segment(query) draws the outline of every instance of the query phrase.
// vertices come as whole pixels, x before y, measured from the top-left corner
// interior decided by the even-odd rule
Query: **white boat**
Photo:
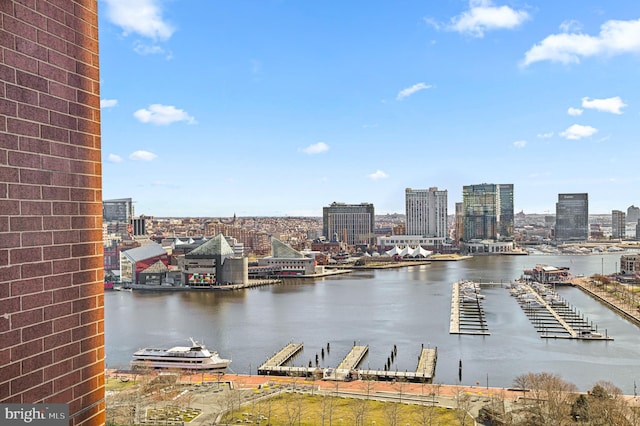
[[[226,369],[232,360],[221,358],[217,352],[208,350],[204,345],[191,338],[191,346],[178,346],[167,349],[149,348],[140,349],[133,354],[133,359],[130,364],[133,369],[140,368],[169,369],[200,370],[214,370],[221,371]]]

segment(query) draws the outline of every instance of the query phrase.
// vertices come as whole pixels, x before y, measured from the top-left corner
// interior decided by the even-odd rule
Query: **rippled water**
[[[620,255],[588,256],[500,256],[480,257],[458,262],[437,262],[427,265],[388,270],[363,271],[317,280],[293,280],[281,285],[230,292],[186,292],[182,293],[107,292],[105,296],[105,325],[107,367],[126,367],[134,350],[147,346],[168,346],[182,344],[191,336],[203,341],[222,355],[234,359],[230,369],[239,373],[255,373],[258,366],[288,342],[304,342],[304,350],[294,361],[294,365],[308,365],[319,354],[320,366],[336,367],[354,343],[370,345],[370,350],[362,365],[367,368],[382,369],[396,344],[397,354],[391,368],[401,370],[415,370],[421,345],[439,348],[435,382],[457,384],[459,360],[463,363],[462,383],[510,387],[515,376],[528,372],[555,372],[585,391],[599,380],[610,380],[626,393],[633,393],[636,376],[640,381],[640,329],[626,321],[575,288],[559,288],[562,296],[616,340],[608,342],[542,339],[506,289],[499,287],[483,287],[486,298],[483,303],[491,336],[449,335],[449,320],[452,282],[461,279],[507,283],[520,276],[522,269],[541,263],[571,267],[573,274],[612,273],[619,261]],[[324,360],[320,355],[324,347]]]

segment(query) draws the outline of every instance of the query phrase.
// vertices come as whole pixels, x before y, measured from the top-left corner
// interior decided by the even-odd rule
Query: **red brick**
[[[76,202],[58,202],[53,205],[53,215],[63,215],[70,216],[79,214],[79,204]]]
[[[74,216],[71,221],[72,229],[91,229],[95,228],[95,218],[86,216]],[[73,195],[73,190],[72,193]]]
[[[77,176],[73,174],[69,173],[59,173],[54,173],[52,184],[56,186],[77,187]]]
[[[43,229],[48,230],[66,230],[70,229],[71,220],[70,217],[58,216],[51,217],[43,217]],[[54,232],[54,243],[55,241],[56,235]]]
[[[10,50],[15,50],[16,36],[7,31],[1,30],[0,31],[0,46],[4,46]]]
[[[95,255],[95,251],[94,250],[95,248],[94,243],[87,243],[85,244],[74,244],[72,250],[72,256],[75,257],[81,257]]]
[[[53,355],[51,351],[46,351],[33,356],[26,358],[21,361],[22,370],[23,374],[25,373],[29,373],[36,370],[45,368],[47,365],[51,364],[53,359]]]
[[[41,61],[47,61],[47,49],[41,45],[33,41],[21,38],[16,38],[15,43],[16,47],[16,51],[31,57],[39,59]]]
[[[40,370],[24,375],[24,374],[15,379],[11,381],[11,394],[18,394],[26,390],[37,386],[42,383],[43,373],[41,370]]]
[[[82,375],[83,379],[87,379],[94,378],[98,381],[97,377],[103,375],[104,371],[104,364],[101,362],[94,362],[94,363],[89,365],[89,366],[82,369]],[[97,382],[94,386],[94,388],[97,387]]]
[[[22,394],[24,402],[29,402],[33,401],[37,403],[42,403],[45,398],[53,392],[53,382],[45,382],[40,385],[26,391]]]
[[[17,102],[4,99],[0,99],[0,114],[5,116],[16,117],[18,116],[18,106],[23,104],[18,104]]]
[[[63,288],[71,286],[72,280],[72,273],[67,273],[65,274],[60,274],[47,277],[47,280],[45,282],[45,290],[50,290]],[[54,261],[54,270],[55,272],[57,262],[58,261]]]
[[[30,248],[18,248],[10,250],[10,264],[21,264],[42,261],[42,249],[39,247],[32,247]]]
[[[76,94],[76,89],[70,87],[64,84],[58,83],[52,80],[49,84],[49,93],[53,96],[59,97],[67,101],[71,101],[75,102],[77,97]],[[74,66],[75,62],[71,59],[65,56],[59,55],[60,57],[69,62],[68,66]],[[54,64],[60,66],[64,69],[68,71],[66,67],[60,64]],[[58,55],[54,52],[50,52],[50,56],[55,56]]]
[[[19,201],[15,200],[0,200],[0,211],[2,215],[6,215],[10,216],[15,215],[20,215],[20,205]]]
[[[52,244],[53,237],[51,232],[22,232],[22,247],[39,246],[47,246]],[[46,249],[48,247],[42,247]]]
[[[74,230],[65,230],[61,231],[53,231],[54,240],[54,244],[70,244],[77,243],[81,241],[80,235],[80,231]]]
[[[46,109],[56,111],[63,113],[69,112],[69,103],[67,100],[61,99],[57,97],[44,94],[40,94],[39,101],[37,104],[39,106]]]
[[[22,87],[17,86],[10,84],[6,84],[6,95],[8,99],[16,101],[22,103],[33,105],[38,105],[38,92]]]
[[[48,350],[57,348],[68,344],[72,342],[71,335],[71,331],[67,330],[59,333],[54,332],[54,333],[44,338],[44,350]]]
[[[72,307],[74,305],[73,312],[76,312],[74,304],[79,296],[79,291],[77,287],[68,287],[64,288],[58,289],[53,292],[53,303],[72,302]]]
[[[50,154],[50,147],[51,143],[43,140],[39,138],[32,138],[24,136],[21,136],[19,142],[19,147],[20,151],[24,151],[36,153],[41,154]]]
[[[40,353],[43,351],[42,340],[36,340],[20,344],[11,348],[11,361],[19,361],[34,354]]]
[[[41,157],[39,154],[33,153],[14,151],[10,151],[8,157],[8,161],[9,165],[16,166],[22,168],[28,168],[39,169],[42,165],[41,161]],[[22,120],[12,120],[21,123],[33,124]]]
[[[10,229],[13,231],[33,231],[42,230],[42,218],[38,217],[10,217]]]
[[[0,180],[4,182],[19,182],[19,170],[15,168],[11,167],[6,167],[0,166]]]
[[[37,277],[23,280],[16,280],[11,282],[10,285],[11,296],[21,296],[33,293],[37,293],[42,292],[44,288],[43,283],[43,277]]]
[[[67,345],[54,349],[54,362],[56,362],[69,359],[75,356],[80,353],[80,342],[74,342]]]
[[[53,299],[51,291],[27,295],[21,297],[21,306],[23,310],[30,310],[40,308],[47,305],[51,304]]]
[[[30,277],[52,275],[52,261],[45,261],[43,262],[26,264],[22,266],[21,274],[23,278],[28,278]]]
[[[15,329],[10,331],[3,334],[3,344],[4,350],[0,351],[0,363],[4,365],[11,362],[11,348],[21,343],[20,337],[20,331]],[[13,323],[13,316],[12,321]]]
[[[41,137],[52,141],[65,142],[69,142],[69,130],[63,128],[50,126],[46,125],[40,125]]]
[[[25,104],[18,104],[17,113],[17,117],[28,120],[32,121],[47,122],[49,121],[49,111],[43,108],[31,105]],[[16,114],[10,114],[14,116]]]
[[[83,312],[80,314],[81,318],[81,324],[86,324],[93,323],[98,321],[103,320],[104,316],[102,308],[99,308],[95,309]]]
[[[58,368],[60,374],[55,374],[54,387],[56,389],[63,389],[68,388],[77,383],[81,382],[81,375],[80,371],[73,371],[69,372],[71,368],[66,362],[59,366],[65,368]],[[63,372],[68,372],[67,374],[62,375]]]
[[[44,307],[44,319],[48,320],[65,316],[72,314],[72,302],[64,302],[62,303],[52,304],[48,306]],[[45,340],[45,347],[46,345],[46,339]]]
[[[7,266],[9,263],[9,250],[0,250],[0,267],[5,266]],[[1,292],[0,290],[0,299],[2,299]],[[3,283],[0,283],[0,288],[2,287],[1,284]]]
[[[96,256],[81,258],[80,261],[80,268],[84,270],[91,269],[101,269],[104,264],[103,260],[103,256],[94,255]]]
[[[53,274],[61,274],[69,272],[74,272],[79,270],[79,259],[69,259],[65,260],[53,260]],[[72,280],[73,283],[73,277]]]
[[[66,331],[71,329],[72,333],[72,341],[78,341],[79,339],[73,333],[80,324],[80,319],[78,315],[70,315],[53,320],[53,331],[57,333]],[[81,330],[85,327],[80,327]]]
[[[96,201],[95,196],[95,192],[91,189],[75,188],[71,188],[71,199],[75,201],[87,201],[89,202]]]
[[[97,276],[96,271],[90,271],[92,270],[84,271],[80,271],[73,274],[73,283],[74,285],[90,283],[94,282],[97,280]]]
[[[89,351],[101,346],[103,340],[102,336],[96,335],[81,341],[81,351],[84,352]]]
[[[3,233],[2,238],[0,238],[0,249],[5,248],[9,248],[18,247],[20,244],[20,233]],[[0,269],[0,272],[8,275],[3,275],[3,278],[8,277],[5,279],[11,279],[8,271],[4,269]]]
[[[11,33],[16,35],[20,38],[26,38],[30,40],[36,40],[36,28],[27,23],[21,21],[13,17],[8,15],[3,15],[3,28]]]
[[[33,25],[43,30],[46,26],[46,19],[44,15],[35,12],[35,2],[29,6],[31,7],[26,7],[19,4],[15,4],[15,16],[22,21],[28,22],[30,26]]]
[[[8,186],[8,197],[14,199],[35,199],[33,200],[41,199],[41,187],[34,185],[27,185],[15,184]]]
[[[49,201],[21,201],[21,214],[28,216],[48,216],[52,214],[52,203]],[[51,238],[50,234],[48,234],[49,238]]]
[[[41,131],[40,126],[36,123],[20,119],[7,118],[7,131],[15,134],[28,136],[33,137],[38,137],[41,135]]]
[[[43,247],[43,260],[65,259],[71,256],[71,245],[56,245],[54,246],[48,246]],[[55,264],[54,269],[55,271]]]
[[[8,379],[20,376],[21,372],[21,366],[20,362],[15,362],[4,366],[0,368],[0,381],[8,380]],[[4,396],[4,394],[0,394],[0,396]]]
[[[36,10],[44,15],[61,23],[65,23],[65,11],[53,5],[50,1],[46,0],[36,0]],[[40,42],[49,46],[52,44],[49,42],[42,41]]]
[[[48,186],[42,188],[42,199],[47,200],[65,201],[70,199],[70,189],[68,188],[56,187]]]
[[[53,329],[53,325],[51,321],[33,325],[22,329],[22,341],[29,341],[42,338],[52,333]]]

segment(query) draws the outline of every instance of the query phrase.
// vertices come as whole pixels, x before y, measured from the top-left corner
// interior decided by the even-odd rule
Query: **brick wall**
[[[0,402],[23,403],[68,403],[73,426],[104,424],[104,350],[100,124],[97,0],[0,0]]]

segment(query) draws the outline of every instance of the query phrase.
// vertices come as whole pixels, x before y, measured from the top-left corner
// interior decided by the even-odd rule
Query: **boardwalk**
[[[450,322],[450,334],[462,334],[489,335],[488,327],[486,322],[486,318],[481,301],[484,297],[480,292],[480,284],[468,281],[453,282],[452,291]]]
[[[298,353],[302,350],[303,346],[301,343],[289,343],[283,348],[258,368],[258,374],[269,374],[284,371],[283,368],[292,368],[290,367],[283,367],[283,365],[293,358]]]

